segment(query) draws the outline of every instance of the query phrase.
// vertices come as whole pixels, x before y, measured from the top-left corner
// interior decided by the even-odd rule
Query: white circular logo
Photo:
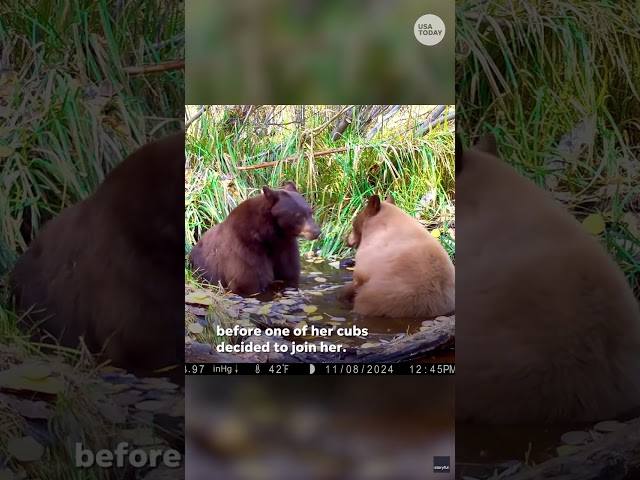
[[[432,14],[428,14],[420,17],[416,22],[414,26],[414,34],[418,41],[423,44],[429,46],[433,46],[439,43],[443,38],[445,34],[445,25],[441,18]]]

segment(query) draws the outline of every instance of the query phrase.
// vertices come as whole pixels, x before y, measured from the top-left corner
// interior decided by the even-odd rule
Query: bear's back
[[[79,343],[78,336],[83,335],[88,347],[96,353],[106,342],[106,353],[116,364],[132,370],[157,368],[180,362],[183,356],[182,323],[183,262],[184,257],[182,204],[183,200],[184,134],[178,133],[146,145],[122,161],[106,178],[94,194],[83,201],[66,209],[47,223],[15,265],[10,277],[10,285],[20,310],[28,310],[34,303],[37,309],[29,316],[33,324],[46,319],[41,329],[61,338],[63,345],[74,347]]]
[[[457,414],[459,418],[493,422],[592,420],[612,416],[640,402],[640,317],[637,303],[621,271],[601,244],[545,192],[493,155],[470,148],[464,151],[464,170],[456,177],[457,199],[457,222],[458,297],[462,299],[457,309]],[[505,389],[491,388],[487,385],[505,385]]]

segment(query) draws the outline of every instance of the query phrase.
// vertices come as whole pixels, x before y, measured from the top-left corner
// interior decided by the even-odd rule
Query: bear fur
[[[184,133],[180,132],[147,144],[128,157],[109,173],[94,194],[62,212],[46,224],[17,262],[10,276],[10,287],[19,311],[30,311],[26,320],[38,339],[77,348],[81,336],[91,352],[104,354],[115,365],[139,375],[152,375],[154,370],[183,363],[184,249]],[[175,375],[164,373],[179,383],[183,382],[183,372],[178,367]]]
[[[455,307],[455,269],[444,247],[416,220],[396,206],[391,196],[383,203],[378,196],[374,195],[363,210],[356,217],[347,241],[348,246],[356,248],[354,279],[341,291],[341,297],[346,300],[353,299],[354,311],[359,314],[368,316],[426,318],[454,313]]]
[[[309,240],[315,240],[321,232],[314,220],[311,207],[298,192],[293,182],[287,182],[282,189],[273,190],[264,185],[262,194],[247,199],[236,207],[224,221],[210,229],[200,238],[190,254],[191,265],[196,274],[211,284],[219,284],[239,295],[249,295],[262,292],[275,282],[282,282],[284,287],[298,287],[300,275],[300,253],[297,238],[301,236]]]
[[[456,137],[457,253],[459,302],[457,316],[456,361],[456,415],[459,421],[492,424],[591,422],[613,418],[640,405],[640,314],[637,302],[621,270],[597,238],[591,234],[563,207],[544,191],[499,159],[493,137],[486,137],[474,148],[464,149]]]

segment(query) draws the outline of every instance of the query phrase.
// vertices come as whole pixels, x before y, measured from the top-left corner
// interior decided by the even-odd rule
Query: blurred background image
[[[184,2],[30,0],[0,3],[0,426],[0,478],[98,479],[139,478],[156,473],[149,468],[77,468],[73,461],[76,441],[89,450],[112,449],[122,440],[143,449],[183,449],[183,391],[176,385],[156,378],[146,381],[102,364],[85,350],[32,341],[22,312],[16,310],[10,294],[9,276],[17,261],[51,223],[91,196],[123,159],[149,142],[183,129],[184,101]],[[130,249],[122,248],[122,231],[112,227],[104,208],[85,209],[85,222],[68,223],[57,241],[45,242],[44,252],[61,260],[56,272],[68,267],[67,258],[112,261],[135,258]],[[84,281],[86,295],[59,300],[66,305],[88,304],[84,319],[97,312],[110,311],[123,302],[119,293],[105,288],[106,268]],[[136,188],[119,197],[131,210],[147,192],[153,168],[148,169]],[[98,236],[77,225],[105,224],[105,232]],[[44,275],[34,275],[25,284],[45,286]],[[120,282],[128,292],[143,288],[139,282]],[[139,222],[147,227],[146,233],[152,235],[155,227],[144,215]],[[176,181],[180,187],[182,161],[178,158]],[[127,261],[128,269],[142,271],[136,261]],[[164,307],[170,312],[172,299],[167,297]],[[181,307],[181,291],[174,306]],[[148,337],[148,332],[140,329],[140,338]],[[105,246],[98,255],[95,243]],[[154,411],[144,410],[150,400]]]
[[[211,2],[204,0],[187,0],[186,5],[186,104],[267,103],[311,104],[324,102],[366,104],[392,101],[396,103],[452,104],[454,100],[454,2],[450,0],[419,1],[355,0],[344,1],[290,0]],[[426,14],[435,14],[445,23],[445,35],[441,42],[433,46],[421,45],[414,35],[414,26],[419,18]]]
[[[454,377],[378,377],[348,376],[324,377],[235,377],[231,376],[205,377],[190,376],[186,380],[186,480],[207,480],[213,478],[237,479],[292,480],[302,479],[395,480],[454,479]],[[450,457],[450,473],[434,473],[434,456]]]

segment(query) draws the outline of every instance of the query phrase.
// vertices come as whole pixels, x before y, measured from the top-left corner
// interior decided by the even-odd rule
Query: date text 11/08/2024
[[[327,375],[447,375],[455,375],[455,363],[433,363],[415,364],[409,363],[387,364],[352,364],[342,363],[308,364],[299,363],[293,364],[277,364],[225,363],[207,364],[187,363],[185,367],[185,375],[280,375],[286,374],[299,375],[314,374]]]

